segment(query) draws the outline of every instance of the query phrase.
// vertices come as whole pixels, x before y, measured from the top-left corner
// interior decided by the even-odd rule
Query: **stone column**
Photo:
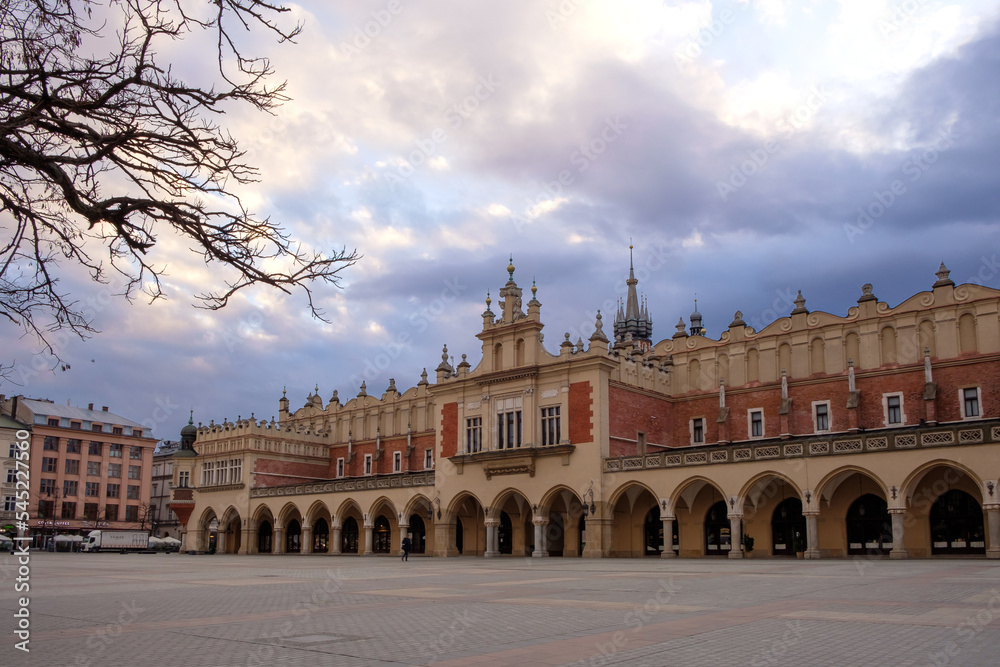
[[[365,546],[363,555],[373,555],[373,524],[367,521],[364,523],[365,535]]]
[[[216,553],[225,553],[226,539],[226,532],[220,528],[217,532],[217,538]]]
[[[486,550],[483,557],[494,557],[499,556],[499,552],[497,548],[499,519],[485,519],[486,535]]]
[[[992,559],[996,559],[1000,558],[1000,504],[989,504],[983,506],[987,513],[987,529],[989,537],[989,546],[986,552],[986,557]]]
[[[661,517],[663,529],[663,537],[664,547],[661,553],[661,558],[674,558],[677,554],[673,551],[672,536],[672,532],[674,517]]]
[[[186,525],[182,525],[179,529],[180,537],[181,542],[179,551],[182,552],[186,551],[188,549],[187,540],[187,529]]]
[[[806,541],[807,547],[803,557],[806,559],[817,559],[821,558],[821,553],[818,544],[818,521],[819,511],[808,511],[803,513],[806,520]]]
[[[304,523],[302,525],[300,540],[301,538],[300,551],[301,554],[312,554],[312,525]]]
[[[275,524],[272,536],[273,541],[272,548],[272,553],[277,554],[281,554],[285,553],[285,533],[283,527]]]
[[[332,522],[332,542],[330,551],[331,555],[342,553],[342,526],[340,522],[336,520]]]
[[[401,523],[399,526],[399,537],[400,547],[398,555],[402,557],[403,553],[402,544],[404,539],[408,534],[408,523],[406,524]]]
[[[532,553],[532,557],[548,557],[548,551],[546,543],[546,528],[549,522],[548,519],[540,518],[536,518],[532,521],[534,528],[534,549]]]
[[[727,557],[733,559],[740,559],[744,558],[744,553],[742,547],[742,514],[729,514],[731,529],[731,549]]]
[[[251,527],[247,527],[242,530],[242,536],[240,548],[238,553],[242,555],[257,553],[257,545],[255,540],[254,529]]]
[[[910,557],[904,546],[904,521],[905,509],[901,508],[890,508],[889,511],[892,523],[893,546],[889,556],[893,559],[904,559]]]

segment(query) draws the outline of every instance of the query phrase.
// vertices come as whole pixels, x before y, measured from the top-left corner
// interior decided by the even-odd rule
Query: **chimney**
[[[108,406],[102,406],[102,411],[104,412],[108,412]]]
[[[92,411],[94,407],[94,405],[95,404],[91,403],[89,404],[88,405],[88,410]]]
[[[15,420],[17,419],[17,412],[19,400],[20,395],[15,395],[12,400],[11,411],[11,418]]]

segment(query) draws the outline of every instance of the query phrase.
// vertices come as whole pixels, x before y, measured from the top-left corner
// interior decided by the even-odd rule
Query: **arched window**
[[[717,555],[726,555],[732,550],[731,535],[731,525],[727,515],[727,507],[725,501],[719,501],[712,506],[707,513],[704,524],[705,528],[705,535],[706,555],[710,556]]]
[[[341,536],[342,544],[341,553],[358,553],[359,525],[354,517],[348,517],[343,523]]]
[[[325,519],[321,518],[315,522],[313,533],[313,553],[326,553],[329,548],[328,542],[329,540],[329,527]]]
[[[897,347],[896,332],[893,327],[887,326],[882,329],[880,333],[881,363],[884,365],[897,363]]]
[[[746,378],[748,383],[759,382],[760,378],[759,373],[759,352],[755,347],[746,352]]]
[[[426,530],[423,518],[416,514],[412,514],[409,519],[409,527],[408,531],[411,539],[411,553],[418,554],[423,554],[426,550]]]
[[[929,515],[932,545],[932,554],[985,554],[985,533],[982,507],[969,493],[953,488],[941,495],[932,506]]]
[[[388,520],[385,516],[381,515],[375,521],[373,532],[373,552],[376,553],[386,554],[390,553],[391,545],[391,530]]]
[[[814,338],[810,345],[810,374],[818,374],[826,372],[825,361],[825,341],[821,338]]]
[[[515,366],[521,366],[525,364],[525,343],[524,339],[518,339],[515,345]]]
[[[503,347],[501,343],[497,343],[494,347],[493,354],[493,370],[496,371],[502,370],[503,366]]]
[[[864,494],[853,502],[846,515],[846,524],[848,543],[848,554],[854,555],[875,554],[887,554],[892,546],[892,533],[891,522],[887,509],[887,502],[882,498],[873,494]]]

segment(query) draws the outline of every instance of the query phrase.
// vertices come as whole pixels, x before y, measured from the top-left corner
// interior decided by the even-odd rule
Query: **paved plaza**
[[[5,621],[1,665],[248,667],[259,665],[439,665],[516,665],[520,667],[563,665],[1000,665],[1000,563],[983,560],[695,560],[411,558],[407,564],[392,557],[65,554],[31,553],[29,594],[17,592],[17,558],[0,554],[0,603]],[[18,597],[29,596],[30,654],[15,649]]]

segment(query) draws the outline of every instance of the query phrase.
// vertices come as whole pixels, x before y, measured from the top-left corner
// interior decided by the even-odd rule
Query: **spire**
[[[644,298],[641,305],[636,286],[639,281],[635,278],[633,253],[634,247],[630,242],[630,262],[629,273],[627,281],[627,290],[624,305],[619,298],[619,306],[617,316],[614,323],[614,332],[616,341],[630,340],[643,351],[649,350],[652,345],[652,324]]]
[[[630,266],[629,277],[626,282],[628,286],[625,315],[625,320],[639,320],[641,316],[639,309],[638,296],[637,298],[636,286],[638,282],[634,275],[633,256],[632,257],[633,247],[630,243]]]
[[[703,334],[702,316],[697,307],[697,299],[695,296],[694,303],[694,310],[690,316],[690,327],[691,335],[695,336],[699,336]]]

